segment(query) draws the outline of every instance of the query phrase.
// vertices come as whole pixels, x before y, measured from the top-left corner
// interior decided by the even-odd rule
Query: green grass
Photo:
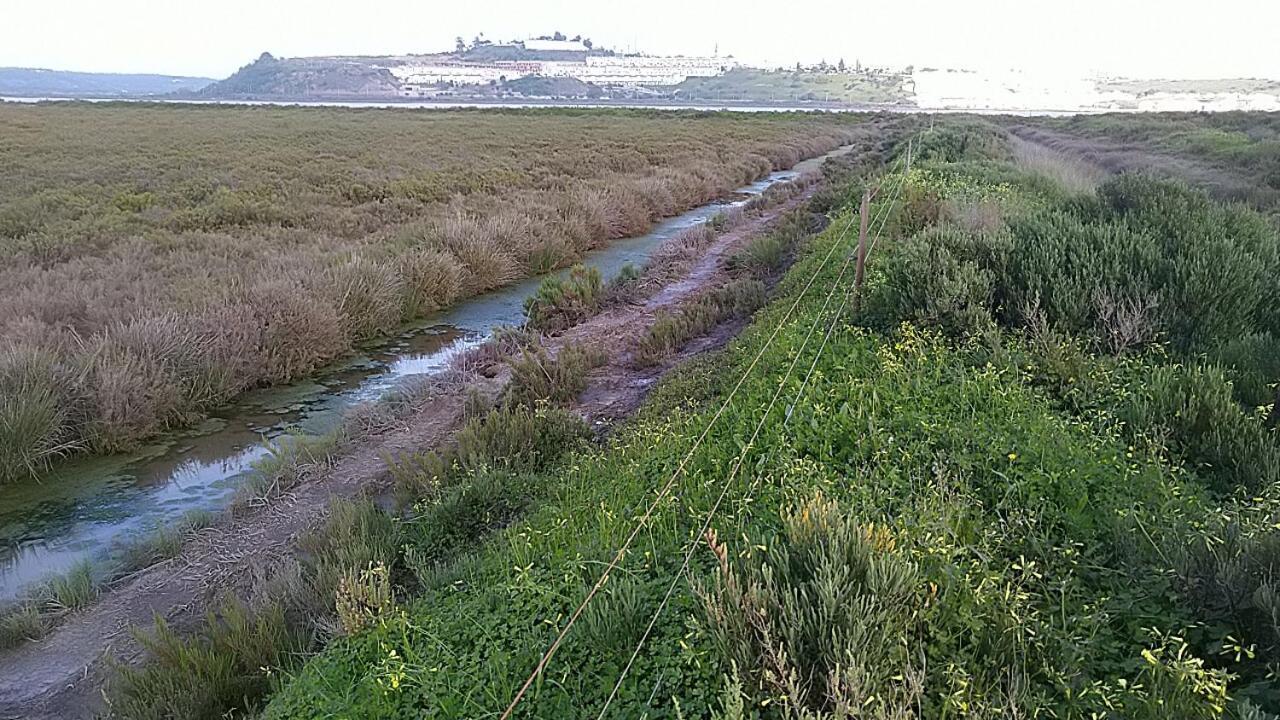
[[[49,580],[45,592],[48,606],[60,612],[80,610],[95,599],[99,591],[93,575],[94,568],[90,562],[82,561],[64,573],[56,575]]]
[[[0,613],[0,649],[5,649],[16,646],[31,640],[40,639],[48,630],[48,621],[35,604],[27,603],[17,607]]]
[[[257,708],[305,658],[336,637],[382,622],[394,612],[397,601],[438,575],[440,562],[515,519],[541,488],[530,475],[554,463],[589,434],[579,417],[540,404],[536,409],[509,403],[469,420],[458,433],[456,446],[441,455],[430,453],[398,459],[392,475],[412,481],[413,506],[408,517],[393,517],[369,499],[333,502],[324,523],[299,539],[297,556],[260,569],[248,602],[227,596],[190,634],[178,634],[162,621],[138,634],[151,656],[138,668],[123,668],[107,686],[107,703],[117,716],[135,718],[219,718]]]

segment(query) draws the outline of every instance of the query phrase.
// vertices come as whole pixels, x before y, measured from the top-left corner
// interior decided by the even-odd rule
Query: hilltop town
[[[909,72],[823,63],[808,67],[765,69],[747,67],[729,54],[664,56],[620,52],[598,46],[582,36],[569,37],[558,33],[519,41],[494,42],[479,36],[467,43],[460,36],[451,52],[367,57],[340,56],[305,58],[279,58],[267,53],[221,82],[213,83],[199,92],[200,97],[229,99],[248,98],[377,99],[428,100],[528,98],[799,103],[912,105]]]
[[[1220,111],[1280,111],[1280,80],[1249,78],[1199,80],[1130,78],[1092,75],[1048,75],[1022,70],[866,66],[850,51],[851,58],[775,67],[756,67],[728,54],[666,56],[609,49],[583,36],[558,32],[522,40],[492,41],[479,34],[469,42],[458,36],[451,51],[365,56],[280,57],[266,52],[225,79],[80,73],[20,68],[0,68],[0,96],[31,98],[121,98],[199,101],[474,103],[528,102],[713,107],[765,107],[831,109],[964,110],[997,112]]]

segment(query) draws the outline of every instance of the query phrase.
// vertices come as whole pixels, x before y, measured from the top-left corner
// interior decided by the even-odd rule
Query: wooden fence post
[[[860,309],[861,291],[864,279],[867,244],[869,209],[871,192],[868,188],[864,193],[860,208],[860,231],[855,270],[855,295],[854,304],[855,310]]]

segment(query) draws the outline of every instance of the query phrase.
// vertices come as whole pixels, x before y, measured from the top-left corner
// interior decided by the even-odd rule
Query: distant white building
[[[677,84],[690,77],[706,77],[715,76],[737,64],[730,59],[709,57],[587,56],[584,62],[544,62],[542,74],[551,77],[574,77],[580,80],[600,85],[627,85],[644,86]]]
[[[527,40],[522,43],[526,50],[533,51],[574,52],[586,52],[590,49],[585,46],[583,42],[575,40],[554,40],[539,39],[535,40]]]
[[[451,61],[439,62],[411,63],[391,66],[387,68],[403,86],[429,86],[442,84],[465,85],[481,85],[496,82],[513,80],[530,75],[542,74],[544,63],[536,62],[508,62],[474,63]]]
[[[471,62],[452,60],[420,60],[385,66],[401,85],[401,95],[422,95],[429,87],[441,85],[481,85],[533,76],[572,78],[597,85],[622,86],[642,86],[675,85],[690,77],[713,77],[738,65],[732,58],[700,57],[591,56],[584,55],[581,61],[515,61]],[[539,41],[557,43],[570,41]]]

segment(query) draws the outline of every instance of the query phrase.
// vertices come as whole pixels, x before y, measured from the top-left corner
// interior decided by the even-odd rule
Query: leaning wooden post
[[[860,309],[861,291],[864,279],[867,245],[869,210],[871,192],[869,188],[864,193],[860,208],[860,230],[855,269],[855,291],[854,306],[855,310]]]

